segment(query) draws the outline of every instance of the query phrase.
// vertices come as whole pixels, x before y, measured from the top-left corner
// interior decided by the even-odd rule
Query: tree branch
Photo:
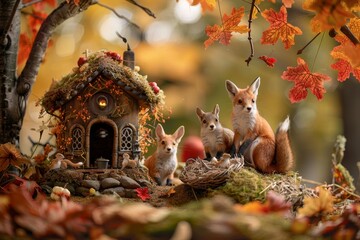
[[[140,8],[150,16],[154,18],[156,18],[155,14],[149,9],[139,4],[134,0],[125,0],[128,2]]]
[[[134,27],[137,27],[135,28],[140,29],[140,27],[136,24],[124,16],[119,14],[119,13],[116,12],[116,10],[109,6],[99,2],[97,2],[97,6],[98,5],[111,11],[119,18],[124,20],[128,23]]]
[[[17,0],[15,4],[13,10],[12,8],[11,16],[8,20],[8,21],[1,36],[0,42],[3,43],[5,39],[10,28],[13,21],[13,19],[17,10],[18,10],[18,7],[21,1],[22,0]]]
[[[27,100],[29,93],[38,73],[39,68],[46,50],[47,48],[48,42],[53,32],[56,28],[58,26],[66,20],[76,15],[85,10],[90,6],[96,3],[96,0],[83,0],[76,6],[72,0],[68,3],[65,1],[60,4],[44,21],[40,28],[38,33],[34,41],[29,57],[23,70],[18,79],[17,90],[18,94],[25,97],[25,101]]]
[[[251,30],[251,26],[253,14],[253,12],[255,5],[255,0],[252,0],[250,11],[248,23],[249,32],[248,33],[248,38],[250,46],[251,51],[249,57],[245,61],[247,64],[248,67],[250,62],[254,56],[254,46],[252,41]]]

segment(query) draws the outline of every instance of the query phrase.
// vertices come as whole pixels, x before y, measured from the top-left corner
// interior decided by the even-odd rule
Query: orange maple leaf
[[[342,59],[339,59],[337,62],[331,65],[331,68],[338,71],[337,80],[341,82],[342,82],[349,78],[351,73],[352,73],[355,78],[360,82],[360,67],[356,68],[353,68],[350,63]]]
[[[202,12],[209,11],[213,11],[215,7],[216,3],[216,0],[187,0],[190,4],[192,6],[196,5],[200,3],[202,10]]]
[[[292,6],[293,3],[294,5],[295,0],[282,0],[282,2],[286,8],[291,8]]]
[[[282,6],[277,14],[273,9],[262,11],[262,15],[270,24],[269,28],[263,32],[261,40],[261,44],[275,44],[278,40],[280,38],[284,44],[285,49],[289,49],[295,43],[294,39],[295,35],[301,35],[302,31],[297,27],[294,26],[287,22],[287,12],[286,7]]]
[[[220,26],[215,24],[214,26],[207,26],[205,30],[206,33],[209,38],[204,42],[205,48],[210,47],[208,46],[212,45],[216,40],[225,45],[229,45],[231,37],[233,32],[241,33],[245,33],[249,31],[248,27],[245,25],[239,25],[239,24],[241,20],[244,15],[244,7],[240,7],[239,9],[233,8],[231,13],[230,15],[224,14],[222,21],[223,24]]]
[[[295,86],[290,90],[289,94],[289,98],[292,103],[301,101],[307,97],[307,89],[309,89],[317,98],[319,100],[323,99],[323,95],[326,91],[323,85],[325,80],[326,82],[332,79],[325,74],[315,73],[310,72],[307,63],[301,58],[297,59],[298,67],[288,67],[286,71],[284,71],[281,77],[282,79],[295,82]]]
[[[317,13],[316,14],[311,21],[312,31],[316,32],[320,32],[332,29],[333,28],[337,29],[346,24],[349,18],[355,17],[350,9],[355,5],[354,1],[350,1],[346,2],[347,1],[329,0],[306,0],[303,4],[303,9],[310,11]]]
[[[331,55],[334,59],[338,60],[335,64],[331,65],[332,68],[339,71],[338,74],[338,80],[342,82],[349,78],[351,72],[360,82],[360,73],[359,75],[360,67],[360,62],[359,58],[360,52],[360,46],[353,44],[344,34],[340,33],[335,36],[335,40],[340,43],[338,46],[334,47],[332,51],[331,50]],[[360,39],[360,19],[351,19],[348,25],[348,27],[352,32],[357,39]]]

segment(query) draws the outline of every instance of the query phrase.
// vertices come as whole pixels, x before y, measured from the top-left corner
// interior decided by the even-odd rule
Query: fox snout
[[[175,142],[171,141],[167,142],[166,140],[163,140],[159,142],[159,147],[162,152],[170,154],[174,152],[174,151],[177,147],[177,144]]]

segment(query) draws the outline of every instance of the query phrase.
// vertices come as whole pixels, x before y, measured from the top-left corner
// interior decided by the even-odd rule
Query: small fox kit
[[[155,180],[158,185],[172,185],[172,182],[177,165],[177,151],[178,145],[184,135],[185,131],[184,126],[180,126],[173,135],[167,135],[164,130],[161,124],[158,124],[155,130],[157,143],[157,148],[154,154],[146,159],[145,164],[149,171],[149,175]]]
[[[234,133],[229,129],[223,128],[219,120],[219,115],[220,109],[218,104],[217,104],[212,112],[205,112],[199,108],[196,109],[196,112],[201,123],[201,132],[200,130],[201,139],[205,149],[206,158],[209,160],[213,157],[215,157],[218,159],[223,155],[221,154],[230,152],[233,142]]]
[[[245,161],[250,163],[258,170],[264,173],[284,173],[290,170],[293,166],[293,155],[290,144],[288,133],[290,122],[288,118],[280,124],[275,135],[268,122],[262,117],[260,115],[257,109],[256,102],[258,94],[258,90],[260,85],[260,77],[258,77],[250,86],[244,89],[240,89],[232,82],[228,80],[226,82],[226,88],[232,100],[233,104],[232,118],[234,133],[234,147],[237,154],[242,144],[249,144],[244,153]]]

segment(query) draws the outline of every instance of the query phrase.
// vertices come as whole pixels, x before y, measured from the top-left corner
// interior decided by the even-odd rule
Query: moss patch
[[[272,190],[284,196],[287,201],[292,203],[295,208],[302,205],[303,199],[306,196],[310,196],[314,195],[313,190],[307,188],[301,184],[301,178],[296,172],[290,172],[286,175],[280,174],[262,174],[251,168],[244,167],[240,171],[232,173],[229,179],[225,185],[216,189],[211,192],[212,195],[220,194],[224,194],[231,197],[237,202],[244,204],[253,201],[259,201],[264,202],[268,191]]]

